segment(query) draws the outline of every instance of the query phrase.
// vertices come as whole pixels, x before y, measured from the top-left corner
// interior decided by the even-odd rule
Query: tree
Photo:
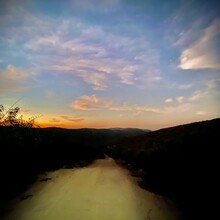
[[[34,127],[35,123],[35,119],[38,117],[32,117],[27,120],[24,120],[22,115],[19,115],[20,108],[18,107],[12,107],[6,110],[2,104],[0,104],[0,126],[17,127],[31,128]]]

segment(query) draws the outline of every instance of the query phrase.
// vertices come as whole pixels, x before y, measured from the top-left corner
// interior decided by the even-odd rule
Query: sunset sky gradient
[[[0,103],[8,108],[17,100],[22,99],[16,104],[22,109],[21,114],[27,117],[38,116],[37,123],[42,126],[51,126],[73,128],[91,127],[96,128],[127,127],[135,127],[155,130],[161,128],[186,123],[220,117],[220,1],[148,0],[68,0],[64,1],[40,0],[1,0],[0,5]]]

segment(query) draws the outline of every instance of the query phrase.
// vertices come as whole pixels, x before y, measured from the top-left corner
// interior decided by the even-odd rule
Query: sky
[[[89,127],[93,128],[132,127],[156,130],[162,128],[220,117],[220,2],[212,0],[208,1],[198,0],[191,1],[179,0],[72,0],[59,1],[47,0],[0,0],[0,104],[9,109],[15,102],[24,117],[36,117],[36,123],[42,127],[51,127],[78,128]]]

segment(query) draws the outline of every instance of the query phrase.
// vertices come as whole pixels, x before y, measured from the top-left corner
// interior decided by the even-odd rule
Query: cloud
[[[2,71],[0,71],[0,95],[1,93],[10,92],[21,91],[29,88],[29,87],[26,83],[28,79],[34,76],[34,72],[30,70],[28,70],[17,68],[10,64],[6,67],[6,69]]]
[[[220,34],[220,20],[215,20],[210,26],[204,29],[200,37],[198,38],[196,42],[186,49],[183,50],[180,57],[180,61],[179,68],[186,70],[189,69],[207,69],[205,68],[214,69],[220,69],[220,54],[218,49],[220,41],[219,42]]]
[[[204,111],[197,111],[196,114],[199,115],[206,115],[208,113]]]
[[[197,19],[190,23],[190,27],[188,29],[184,28],[183,27],[181,24],[175,24],[174,31],[176,28],[175,38],[177,35],[177,39],[173,44],[173,46],[182,48],[184,47],[188,47],[199,38],[203,33],[204,26],[203,23],[204,23],[203,19],[199,18],[197,18]],[[183,14],[181,19],[184,17]]]
[[[178,96],[180,97],[176,97],[176,99],[178,103],[182,103],[184,99],[184,97],[182,96]]]
[[[183,85],[178,85],[178,88],[183,90],[188,89],[192,87],[192,84],[181,84]]]
[[[208,80],[208,81],[204,83],[204,88],[199,90],[194,91],[193,94],[187,99],[191,102],[198,101],[204,100],[203,101],[211,99],[216,99],[217,101],[220,97],[220,80],[216,79],[218,80]]]
[[[60,120],[56,118],[52,118],[50,121],[50,122],[55,123],[59,123],[60,121]]]
[[[122,68],[121,73],[120,71],[119,78],[120,78],[122,83],[126,84],[130,85],[128,84],[133,84],[134,82],[134,73],[138,67],[136,69],[135,66],[129,65],[131,66],[127,65],[126,67]]]
[[[100,72],[98,73],[94,72],[96,73],[86,72],[88,71],[82,71],[80,75],[83,80],[89,84],[91,84],[93,89],[96,90],[103,90],[107,87],[106,84],[106,76],[105,74]]]
[[[211,91],[211,89],[209,89],[208,87],[203,90],[198,90],[194,91],[191,95],[187,97],[181,96],[175,97],[175,99],[177,103],[181,103],[194,102],[199,101],[205,98],[207,98],[207,97]],[[173,103],[174,101],[174,99],[170,98],[165,100],[165,103]]]
[[[201,88],[192,92],[188,95],[182,96],[172,97],[165,100],[166,105],[165,106],[162,110],[163,110],[165,114],[173,114],[174,112],[177,114],[186,112],[192,115],[194,114],[199,115],[207,115],[214,110],[214,112],[219,112],[219,104],[218,100],[220,100],[220,80],[216,79],[215,80],[211,80],[205,81],[201,84]],[[199,109],[204,109],[202,110]]]
[[[188,113],[192,114],[196,112],[197,115],[203,115],[208,114],[207,111],[197,110],[203,108],[207,109],[206,103],[213,105],[216,109],[220,107],[219,106],[216,101],[219,99],[220,81],[211,80],[204,82],[203,89],[194,91],[191,95],[185,96],[179,96],[172,98],[168,98],[164,101],[166,105],[160,108],[156,108],[151,106],[136,104],[131,104],[124,102],[119,102],[115,100],[113,101],[109,99],[100,97],[96,95],[87,95],[80,97],[74,101],[71,105],[72,108],[77,110],[92,111],[107,111],[126,112],[126,113],[130,112],[135,114],[146,113],[155,113],[159,114],[168,115],[175,113],[176,114],[180,114],[188,112]]]
[[[182,103],[184,99],[184,97],[183,96],[179,96],[175,98],[178,103]],[[164,101],[164,102],[168,104],[169,103],[174,103],[174,99],[173,98],[169,98]]]
[[[62,118],[68,121],[75,122],[79,122],[84,120],[84,118],[78,116],[74,116],[70,117],[71,116],[62,115],[64,116],[59,116]]]
[[[50,123],[56,123],[60,124],[62,122],[62,118],[63,119],[70,122],[80,122],[84,120],[85,119],[79,116],[73,116],[61,115],[63,116],[59,116],[59,118],[55,117],[49,120]]]
[[[129,105],[126,104],[122,105],[112,105],[109,109],[109,110],[114,111],[125,111],[138,113],[145,112],[162,113],[163,113],[163,110],[162,110],[158,108],[154,108],[142,105]]]
[[[174,99],[176,100],[172,99],[174,98],[169,98],[164,101],[164,102],[168,104],[169,103],[174,103],[175,100],[177,101],[178,103],[182,103],[184,99],[184,97],[183,96],[179,96]]]
[[[165,109],[164,109],[166,113],[175,113],[173,112],[179,113],[183,113],[191,110],[192,108],[192,104],[190,103],[180,103],[182,104],[178,104],[173,106],[165,107]]]
[[[72,108],[80,110],[100,110],[119,111],[138,112],[145,112],[162,113],[163,111],[161,109],[149,107],[150,106],[139,105],[119,104],[111,102],[112,101],[105,100],[95,95],[90,95],[92,96],[83,96],[76,100],[71,104]]]
[[[90,25],[80,20],[80,17],[63,18],[47,17],[43,15],[40,17],[30,13],[16,3],[14,8],[12,3],[8,12],[11,16],[2,15],[0,21],[0,27],[2,23],[2,35],[0,39],[7,48],[8,54],[15,57],[15,51],[19,51],[19,56],[23,55],[22,59],[27,60],[38,73],[51,72],[55,74],[68,74],[73,78],[79,78],[95,90],[104,90],[110,86],[127,85],[147,86],[155,84],[161,79],[159,67],[159,55],[157,50],[153,48],[148,40],[144,37],[118,34],[117,32],[111,32],[106,27],[99,25]],[[110,1],[106,0],[102,1],[100,0],[92,1],[87,0],[85,1],[73,1],[73,5],[83,5],[87,7],[89,5],[105,7],[109,7],[120,4],[119,0]],[[126,27],[122,26],[122,29]]]
[[[199,90],[195,91],[192,95],[192,96],[189,97],[189,101],[193,102],[196,101],[200,100],[201,99],[207,95],[207,91],[204,91]]]
[[[10,11],[10,16],[2,16],[0,23],[4,24],[2,30],[3,35],[0,40],[7,46],[8,52],[13,57],[15,52],[15,46],[18,48],[24,59],[28,61],[39,73],[52,72],[58,74],[68,74],[75,78],[79,78],[84,82],[91,86],[95,90],[104,90],[110,86],[127,85],[148,86],[156,83],[161,79],[159,67],[159,58],[158,51],[152,47],[147,38],[127,35],[121,35],[116,32],[111,32],[106,28],[99,25],[90,25],[75,17],[64,19],[44,16],[40,17],[30,13],[21,7],[17,7]],[[78,4],[108,6],[118,4],[119,0],[109,1],[97,1],[96,3],[89,1],[74,1],[74,4]]]
[[[155,85],[161,80],[161,76],[159,68],[159,54],[157,50],[152,47],[147,38],[142,35],[137,36],[132,34],[121,35],[116,31],[97,25],[86,23],[78,17],[58,18],[54,17],[38,16],[25,10],[22,5],[17,4],[10,6],[9,16],[1,14],[0,25],[2,24],[2,35],[0,41],[6,42],[7,53],[12,57],[20,55],[20,59],[31,65],[30,68],[35,70],[36,73],[44,75],[49,74],[59,74],[70,79],[81,81],[83,86],[88,85],[94,90],[105,90],[109,87],[129,86],[132,85],[143,88],[149,87]],[[97,0],[95,6],[100,5],[115,5],[120,4],[120,0],[110,1],[99,1]],[[81,4],[90,5],[91,1],[74,1],[74,4]]]
[[[169,98],[164,101],[165,103],[169,103],[173,102],[173,99],[171,98]]]
[[[211,80],[207,81],[206,84],[207,90],[218,90],[219,92],[220,88],[220,77],[219,79]]]
[[[72,106],[74,109],[85,110],[91,110],[106,109],[110,107],[111,105],[111,103],[107,101],[101,99],[95,95],[87,96],[86,95],[79,98],[79,99],[73,102]]]
[[[64,39],[62,36],[54,35],[43,37],[38,37],[26,43],[25,45],[28,51],[30,61],[35,64],[39,71],[48,70],[63,73],[68,73],[74,76],[80,77],[83,81],[91,85],[94,90],[103,90],[110,85],[113,85],[112,81],[117,79],[117,83],[130,85],[133,84],[154,83],[161,79],[159,69],[157,68],[159,59],[156,53],[152,51],[152,50],[145,41],[138,39],[133,39],[114,35],[106,33],[100,27],[94,28],[95,33],[91,36],[85,34],[86,31],[90,31],[91,27],[84,27],[81,31],[81,36],[74,39]],[[148,59],[139,60],[134,58],[138,54],[144,54]],[[142,46],[136,44],[139,42]]]
[[[9,64],[6,69],[5,71],[1,71],[0,74],[1,79],[4,80],[8,80],[20,82],[25,80],[31,76],[31,73],[29,71],[17,68],[10,64]]]

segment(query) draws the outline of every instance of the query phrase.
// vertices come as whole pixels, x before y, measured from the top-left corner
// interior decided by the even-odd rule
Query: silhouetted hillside
[[[210,217],[215,210],[215,195],[218,189],[217,184],[217,178],[219,171],[219,156],[220,118],[216,119],[183,125],[159,130],[133,138],[129,138],[108,148],[110,155],[125,161],[134,174],[144,178],[141,186],[161,194],[171,197],[177,201],[188,215],[193,219],[198,219],[199,217]]]
[[[72,129],[50,128],[26,128],[0,127],[0,136],[1,140],[0,153],[0,164],[1,180],[0,195],[2,200],[16,196],[23,192],[29,183],[33,182],[37,174],[47,171],[57,169],[63,167],[84,166],[96,159],[101,158],[106,154],[116,159],[132,171],[132,174],[143,179],[140,185],[145,188],[154,192],[167,196],[175,200],[186,214],[187,219],[212,219],[211,215],[217,210],[215,200],[215,196],[218,189],[217,184],[217,178],[219,171],[219,152],[218,154],[220,131],[220,118],[211,120],[193,123],[172,127],[151,132],[147,130],[133,129],[122,129],[118,128],[108,129]]]

